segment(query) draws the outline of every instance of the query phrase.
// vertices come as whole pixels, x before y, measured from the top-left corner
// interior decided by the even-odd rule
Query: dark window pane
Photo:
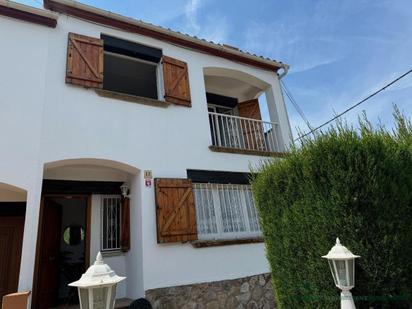
[[[157,88],[157,82],[156,65],[143,62],[129,58],[105,53],[104,58],[104,74],[103,89],[133,95],[156,99],[158,99]]]

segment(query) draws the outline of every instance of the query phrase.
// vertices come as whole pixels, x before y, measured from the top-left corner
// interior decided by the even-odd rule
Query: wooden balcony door
[[[245,144],[245,148],[248,149],[260,151],[267,151],[264,137],[264,131],[261,122],[252,121],[242,123],[242,128]],[[254,99],[244,102],[240,102],[238,105],[239,116],[242,117],[257,120],[262,120],[259,105],[258,99]]]

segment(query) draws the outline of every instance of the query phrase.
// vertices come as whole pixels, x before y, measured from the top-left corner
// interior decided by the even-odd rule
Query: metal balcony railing
[[[280,152],[278,137],[279,126],[277,123],[241,117],[217,113],[209,112],[209,119],[212,138],[212,145],[218,147],[229,148],[253,151],[272,152]]]

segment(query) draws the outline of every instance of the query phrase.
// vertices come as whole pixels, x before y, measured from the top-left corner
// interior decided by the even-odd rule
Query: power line
[[[308,135],[313,133],[328,124],[339,118],[343,115],[360,105],[371,98],[383,91],[387,88],[394,84],[412,72],[412,68],[410,70],[388,83],[384,86],[378,90],[374,92],[365,98],[353,105],[334,117],[308,132],[300,136],[293,141],[295,141],[299,140]]]
[[[290,91],[288,89],[282,79],[281,82],[281,86],[284,91],[284,92],[289,99],[289,100],[295,108],[298,113],[304,121],[308,127],[310,131],[312,128],[309,121],[305,115],[303,111],[297,103]]]

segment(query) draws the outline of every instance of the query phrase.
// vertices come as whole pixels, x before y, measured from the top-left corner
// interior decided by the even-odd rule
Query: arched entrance
[[[130,247],[130,238],[128,231],[130,224],[128,198],[122,195],[121,186],[129,183],[139,172],[137,168],[120,162],[110,160],[89,158],[63,160],[44,164],[43,182],[37,246],[36,265],[33,287],[33,302],[35,308],[65,307],[76,303],[78,298],[76,290],[68,287],[68,283],[79,279],[90,264],[98,251],[108,256],[119,268],[115,269],[117,273],[124,274],[125,270],[125,257]],[[119,286],[118,295],[125,295],[126,286]]]
[[[0,183],[0,268],[0,306],[1,308],[2,297],[7,294],[17,292],[21,258],[23,235],[26,204],[26,191],[20,188],[4,183]]]

